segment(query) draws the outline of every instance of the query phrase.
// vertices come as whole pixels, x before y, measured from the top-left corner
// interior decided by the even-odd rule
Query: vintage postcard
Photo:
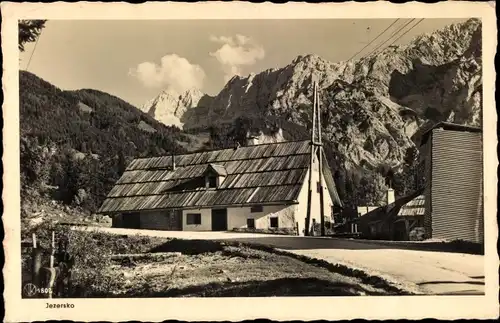
[[[240,320],[263,318],[274,320],[401,319],[498,318],[497,179],[495,85],[496,19],[494,2],[458,2],[393,4],[388,2],[331,4],[182,3],[80,3],[22,4],[3,2],[2,11],[4,177],[3,182],[6,322],[21,322],[66,319],[80,321]]]

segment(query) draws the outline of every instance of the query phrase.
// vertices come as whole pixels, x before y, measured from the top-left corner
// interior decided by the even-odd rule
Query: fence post
[[[52,231],[51,249],[50,264],[50,268],[52,268],[54,267],[54,263],[55,245],[55,233],[56,232]]]
[[[52,231],[51,246],[50,265],[51,274],[55,276],[55,272],[53,271],[54,265],[55,244],[55,233],[56,232]],[[55,279],[51,279],[48,288],[49,288],[48,293],[48,298],[52,298],[52,294],[53,284]]]
[[[41,252],[37,247],[36,234],[33,233],[32,237],[33,241],[32,256],[32,282],[38,289],[39,287],[39,275],[41,267]]]

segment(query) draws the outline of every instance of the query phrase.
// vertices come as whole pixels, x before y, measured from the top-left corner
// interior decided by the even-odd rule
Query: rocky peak
[[[162,123],[169,125],[174,125],[181,128],[183,127],[183,123],[181,120],[187,110],[197,107],[202,100],[203,99],[208,99],[209,97],[199,89],[193,88],[180,93],[170,88],[167,88],[161,92],[158,96],[147,102],[141,107],[142,111],[147,113]]]

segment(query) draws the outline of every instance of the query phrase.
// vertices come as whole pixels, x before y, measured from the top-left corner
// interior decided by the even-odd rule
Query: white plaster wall
[[[183,210],[182,218],[183,224],[183,230],[188,231],[211,231],[212,229],[211,218],[211,209],[192,209],[188,210]],[[200,213],[201,215],[201,224],[197,225],[189,224],[187,224],[187,214],[189,213]]]
[[[228,208],[228,229],[231,230],[234,228],[247,228],[247,219],[251,218],[255,219],[255,229],[266,229],[270,228],[270,217],[279,217],[278,224],[280,228],[294,228],[296,205],[291,205],[287,206],[283,205],[271,205],[269,206],[263,206],[263,211],[252,213],[250,207],[242,207]]]
[[[239,207],[227,208],[227,216],[228,230],[232,230],[234,228],[247,228],[247,219],[251,218],[255,219],[255,227],[258,229],[266,229],[270,228],[270,217],[279,217],[278,223],[280,228],[293,228],[295,221],[295,213],[297,209],[297,205],[291,205],[287,206],[281,205],[271,206],[263,206],[263,212],[258,212],[252,213],[250,207]],[[183,210],[183,230],[188,231],[212,231],[211,216],[212,209],[192,209],[190,210]],[[187,213],[201,213],[201,224],[197,225],[187,224]]]
[[[320,216],[320,195],[317,189],[317,183],[319,179],[319,165],[317,157],[315,156],[313,161],[312,176],[312,181],[311,185],[312,190],[311,201],[311,221],[310,225],[312,226],[312,219],[315,219],[318,224],[321,221]],[[295,221],[297,221],[299,225],[299,234],[304,236],[305,220],[307,215],[308,191],[309,171],[308,171],[302,188],[299,194],[299,204],[295,213]],[[332,211],[333,203],[323,176],[323,192],[325,221],[333,222],[332,215]]]

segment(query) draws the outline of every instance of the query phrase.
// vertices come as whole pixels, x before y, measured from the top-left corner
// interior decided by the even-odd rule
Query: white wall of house
[[[247,228],[247,219],[255,219],[255,229],[266,229],[270,228],[271,220],[272,217],[278,217],[278,228],[294,228],[295,219],[294,215],[296,210],[296,205],[264,205],[261,212],[251,212],[251,207],[244,207],[228,208],[228,227],[230,230],[234,228]]]
[[[313,162],[311,206],[311,221],[310,226],[312,226],[312,220],[315,219],[317,223],[320,223],[320,211],[321,207],[320,202],[320,194],[317,189],[317,183],[319,180],[319,165],[318,160],[315,155]],[[298,222],[299,234],[304,236],[305,220],[307,215],[308,201],[308,189],[309,171],[306,175],[304,183],[299,195],[299,202],[295,214],[295,221]],[[322,179],[323,187],[324,207],[325,221],[329,221],[333,222],[332,213],[333,202],[328,190],[325,180],[323,175],[323,181]]]
[[[186,231],[210,231],[212,230],[212,226],[211,209],[205,209],[207,208],[203,209],[193,209],[183,210],[182,213],[183,230]],[[187,214],[189,214],[190,213],[197,213],[201,214],[201,224],[188,224],[187,221]]]
[[[232,230],[234,228],[247,228],[247,219],[251,218],[255,220],[255,229],[266,229],[270,228],[271,217],[279,217],[278,224],[279,228],[294,228],[295,219],[294,215],[298,205],[264,205],[262,212],[251,212],[251,207],[233,207],[227,208],[227,218],[228,230]],[[211,217],[212,211],[211,209],[191,209],[182,211],[183,230],[188,231],[211,231],[212,229]],[[197,213],[201,214],[201,224],[187,224],[187,213]]]

